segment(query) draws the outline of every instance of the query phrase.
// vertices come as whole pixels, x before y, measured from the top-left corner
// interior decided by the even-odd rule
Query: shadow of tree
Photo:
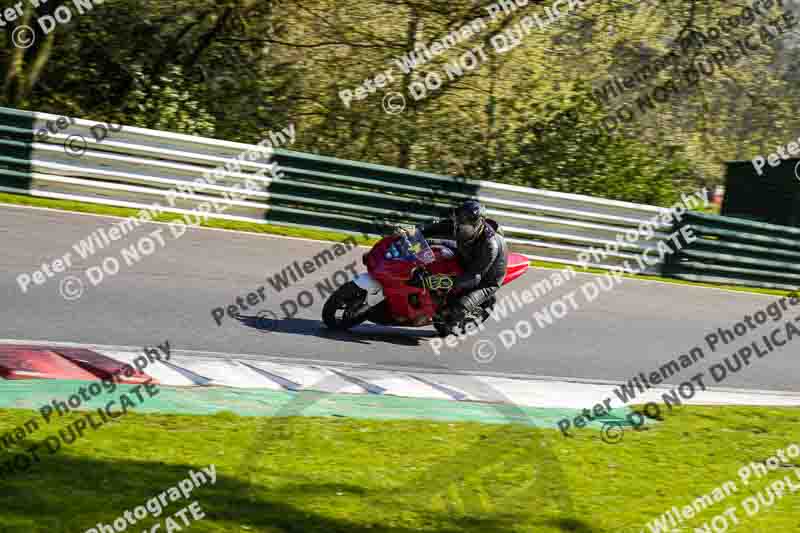
[[[101,523],[110,525],[126,511],[131,511],[189,476],[190,469],[197,472],[202,468],[192,464],[168,464],[158,461],[98,460],[61,453],[45,457],[27,473],[19,473],[3,480],[0,495],[0,531],[7,533],[47,532],[51,533],[87,531]],[[208,482],[194,489],[188,497],[169,502],[158,518],[149,517],[128,526],[130,531],[142,531],[160,521],[164,521],[194,501],[198,502],[206,516],[186,528],[198,531],[250,531],[300,533],[412,533],[421,529],[371,523],[368,516],[356,523],[346,519],[327,516],[287,503],[293,500],[348,494],[368,497],[368,490],[357,485],[321,483],[304,483],[282,487],[279,494],[272,495],[267,488],[228,476],[218,468],[216,484]],[[440,533],[455,533],[459,531],[492,532],[507,531],[513,527],[515,517],[499,515],[490,517],[456,517],[446,513],[430,513],[425,530]],[[540,524],[566,531],[589,533],[595,531],[581,521],[560,519],[545,521]],[[179,518],[173,519],[183,527]],[[377,492],[373,498],[382,496]]]

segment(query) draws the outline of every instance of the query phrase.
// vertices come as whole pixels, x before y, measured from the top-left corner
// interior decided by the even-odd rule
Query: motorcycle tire
[[[349,316],[351,312],[361,307],[366,297],[366,292],[351,281],[341,286],[328,298],[323,307],[322,315],[323,321],[328,328],[334,330],[345,331],[357,325],[366,320],[368,313],[363,313],[356,317]],[[343,315],[341,318],[337,316],[337,311],[343,311]]]
[[[496,298],[493,296],[481,305],[481,315],[480,320],[473,317],[470,317],[461,324],[440,322],[434,322],[433,325],[440,337],[446,337],[452,334],[459,332],[463,334],[465,330],[464,326],[470,321],[474,323],[476,327],[483,323],[491,316],[490,311],[496,303]]]
[[[453,329],[452,325],[444,323],[438,322],[434,322],[433,325],[440,337],[446,337],[453,333]]]

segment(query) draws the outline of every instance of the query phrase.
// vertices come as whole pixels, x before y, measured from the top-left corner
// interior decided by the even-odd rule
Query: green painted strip
[[[113,393],[103,392],[82,405],[80,409],[95,409],[103,407],[112,400],[117,402],[113,410],[120,411],[119,396],[126,393],[137,406],[134,411],[141,413],[188,414],[206,415],[222,412],[231,412],[244,416],[336,416],[369,419],[423,419],[439,421],[470,421],[493,424],[516,423],[538,427],[557,428],[557,421],[566,417],[571,419],[581,413],[578,409],[521,407],[510,405],[398,397],[382,395],[357,395],[322,393],[312,391],[297,393],[255,389],[218,388],[214,387],[182,388],[158,387],[158,395],[149,398],[143,388],[139,389],[145,401],[139,402],[132,385],[118,385]],[[89,385],[86,381],[63,380],[0,381],[0,408],[20,408],[37,409],[55,400],[66,402],[69,397]],[[590,423],[587,428],[600,429],[605,422],[622,423],[630,410],[626,409],[613,410],[608,416]]]

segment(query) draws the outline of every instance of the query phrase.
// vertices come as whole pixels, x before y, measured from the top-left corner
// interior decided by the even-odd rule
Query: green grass
[[[711,203],[707,206],[698,209],[696,210],[706,214],[719,215],[721,211],[721,206],[716,204]]]
[[[204,227],[234,230],[257,233],[333,241],[342,241],[347,235],[334,231],[327,231],[312,229],[214,219],[210,219],[200,224]],[[82,202],[39,198],[23,195],[0,193],[0,204],[27,205],[69,211],[124,217],[135,215],[138,209],[114,207]],[[791,291],[703,283],[656,276],[624,274],[624,277],[633,279],[654,280],[683,285],[728,289],[734,291],[783,296],[788,295]],[[562,269],[568,266],[557,262],[531,261],[532,266]],[[354,235],[355,240],[362,245],[373,245],[378,240],[360,235]],[[175,214],[163,214],[153,219],[160,222],[168,222],[179,216]],[[606,274],[606,270],[594,268],[583,269],[574,267],[577,271],[601,274]]]
[[[688,522],[695,527],[792,471],[788,467],[744,487],[736,471],[751,461],[761,461],[800,439],[800,410],[789,408],[695,407],[681,409],[647,430],[628,431],[619,445],[604,444],[596,430],[580,430],[570,439],[556,431],[509,425],[415,421],[371,421],[340,418],[255,418],[230,415],[201,416],[128,414],[51,456],[43,452],[40,464],[0,481],[0,532],[84,532],[100,521],[108,523],[186,477],[188,470],[215,464],[218,475],[217,484],[202,486],[192,494],[208,516],[188,529],[199,532],[407,533],[578,532],[639,532],[647,523],[673,506],[682,507],[726,481],[733,480],[741,490]],[[743,516],[739,531],[772,533],[796,531],[800,523],[800,492],[787,495],[754,517]],[[33,416],[30,410],[1,410],[0,435]],[[64,420],[35,432],[25,446],[41,443]],[[181,500],[168,506],[161,521],[190,502]],[[129,530],[140,532],[156,523],[148,519]],[[5,462],[9,453],[0,450],[0,461]]]

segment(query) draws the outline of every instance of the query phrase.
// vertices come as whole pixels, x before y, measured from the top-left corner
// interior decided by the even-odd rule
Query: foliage
[[[322,0],[311,5],[295,0],[280,2],[248,0],[211,1],[107,0],[44,36],[35,21],[64,5],[76,11],[73,3],[53,0],[34,8],[28,3],[22,22],[38,29],[36,44],[25,50],[10,46],[14,23],[5,27],[6,48],[0,49],[1,105],[64,114],[244,142],[258,142],[270,131],[295,123],[299,138],[293,149],[384,164],[638,202],[668,204],[681,191],[722,183],[725,161],[755,157],[797,137],[800,121],[795,112],[800,94],[795,28],[733,65],[719,69],[691,91],[608,133],[602,123],[620,104],[644,94],[636,90],[609,105],[601,105],[591,94],[610,79],[628,75],[676,44],[691,31],[705,32],[750,3],[707,0],[622,1],[591,2],[545,29],[535,28],[508,52],[493,47],[502,32],[520,31],[520,20],[552,3],[540,0],[490,21],[486,8],[492,1]],[[429,44],[479,18],[487,22],[483,30],[436,56],[406,75],[393,60],[420,44]],[[387,85],[345,105],[340,95],[389,70],[395,73]],[[724,28],[724,40],[739,38],[782,15],[775,2],[769,12],[747,27]],[[445,67],[479,47],[484,51],[476,65],[459,76],[447,76]],[[432,73],[442,78],[442,85],[418,100],[409,92]],[[384,96],[401,93],[407,104],[404,112],[392,115],[383,110]],[[686,65],[726,44],[714,41],[702,49],[681,51]],[[665,68],[650,87],[675,77],[676,69]]]

